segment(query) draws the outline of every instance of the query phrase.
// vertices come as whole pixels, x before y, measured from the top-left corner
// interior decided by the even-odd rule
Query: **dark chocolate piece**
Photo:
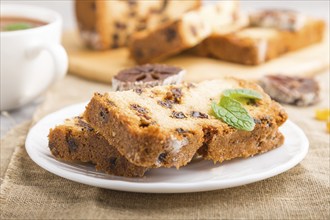
[[[313,78],[301,77],[293,77],[281,75],[268,75],[263,78],[260,82],[260,84],[267,93],[275,100],[279,102],[300,106],[306,106],[314,104],[319,101],[319,86],[317,82]]]
[[[115,77],[115,79],[125,82],[132,82],[139,81],[148,82],[156,80],[163,80],[171,76],[179,73],[179,72],[183,70],[179,68],[166,65],[158,64],[145,64],[147,65],[138,66],[120,71]]]

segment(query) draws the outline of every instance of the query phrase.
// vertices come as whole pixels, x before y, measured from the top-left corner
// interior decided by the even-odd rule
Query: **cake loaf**
[[[282,29],[285,25],[281,23],[281,29],[275,28],[253,26],[228,34],[216,33],[206,39],[200,44],[196,46],[192,52],[197,55],[210,57],[232,62],[248,65],[257,65],[280,56],[281,55],[322,41],[325,27],[324,21],[308,18],[305,21],[303,26],[299,29],[295,26],[288,30]]]
[[[93,49],[100,50],[126,46],[131,34],[138,31],[153,29],[159,25],[173,20],[177,18],[182,14],[188,11],[199,8],[201,3],[200,0],[189,0],[181,1],[159,0],[146,1],[128,0],[113,0],[109,1],[103,0],[75,0],[75,8],[77,21],[81,36],[86,45]]]
[[[113,92],[102,94],[96,93],[87,106],[83,117],[93,127],[99,131],[102,136],[133,164],[145,167],[180,167],[186,165],[198,151],[204,158],[220,162],[234,158],[245,157],[268,151],[283,144],[283,138],[277,128],[286,121],[287,115],[281,106],[275,102],[256,84],[240,80],[229,78],[224,80],[207,81],[197,84],[189,84],[162,86],[151,88],[146,88],[138,92],[132,91]],[[253,131],[245,131],[234,128],[215,117],[211,111],[211,102],[218,102],[224,89],[245,88],[254,90],[262,94],[262,99],[255,102],[246,103],[245,107],[255,122],[255,127]]]
[[[63,125],[59,125],[52,129],[49,134],[49,147],[52,153],[56,158],[71,162],[90,162],[96,165],[96,170],[103,171],[107,173],[119,176],[134,177],[142,177],[148,169],[148,168],[137,166],[129,162],[125,157],[121,156],[117,149],[110,145],[99,133],[80,117],[76,117],[68,120],[67,119]]]
[[[170,56],[178,53],[188,48],[195,46],[211,34],[215,30],[220,28],[225,25],[232,23],[237,17],[239,7],[237,1],[221,1],[215,4],[205,6],[199,9],[184,14],[175,21],[169,22],[154,29],[144,31],[133,34],[129,46],[131,56],[137,63],[141,64],[159,61]]]

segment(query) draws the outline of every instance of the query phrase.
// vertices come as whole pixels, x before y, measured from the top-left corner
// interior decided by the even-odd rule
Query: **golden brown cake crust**
[[[113,146],[109,145],[107,141],[86,122],[81,117],[77,117],[67,121],[65,124],[57,126],[49,132],[49,147],[52,153],[56,158],[73,162],[90,162],[96,165],[96,169],[113,175],[131,177],[142,177],[148,169],[144,167],[137,166],[129,162],[122,156],[119,153]]]
[[[281,142],[274,143],[266,140],[277,132],[278,127],[286,121],[287,115],[281,106],[272,100],[255,84],[241,80],[230,79],[205,82],[196,85],[168,86],[145,89],[142,94],[137,94],[133,91],[101,94],[95,94],[91,101],[87,106],[83,117],[94,127],[123,155],[133,164],[146,167],[172,166],[179,167],[187,164],[199,148],[210,150],[203,154],[208,160],[221,161],[238,157],[245,157],[269,150],[281,144]],[[210,111],[211,102],[219,99],[222,91],[227,88],[249,88],[260,92],[263,96],[262,100],[257,102],[257,106],[245,106],[256,122],[255,130],[251,132],[244,132],[233,128],[214,117]],[[241,149],[240,153],[234,154],[226,153],[221,157],[214,153],[224,144],[230,149]],[[246,140],[250,143],[249,147],[244,151]],[[177,103],[173,97],[179,99]]]

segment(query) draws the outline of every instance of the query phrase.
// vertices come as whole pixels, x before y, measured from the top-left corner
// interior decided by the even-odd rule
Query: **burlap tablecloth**
[[[322,86],[322,102],[316,106],[305,108],[297,108],[286,106],[290,119],[299,125],[306,133],[310,142],[310,150],[305,159],[298,165],[289,171],[272,178],[255,183],[239,187],[208,192],[179,194],[149,194],[122,192],[92,187],[67,180],[46,171],[35,164],[28,156],[24,147],[24,139],[31,123],[27,122],[12,130],[1,142],[1,219],[110,219],[236,219],[240,218],[261,219],[330,219],[330,192],[329,135],[325,131],[325,123],[317,121],[313,118],[315,107],[329,107],[329,74],[327,73],[318,78]],[[45,101],[35,114],[32,124],[47,114],[69,104],[89,100],[94,91],[103,91],[108,90],[110,86],[89,82],[72,76],[68,76],[48,91]]]

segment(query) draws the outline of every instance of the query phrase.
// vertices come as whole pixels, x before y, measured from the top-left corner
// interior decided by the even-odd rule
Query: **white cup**
[[[42,21],[48,24],[29,29],[12,31],[4,31],[0,32],[1,64],[1,100],[0,110],[8,110],[20,107],[32,101],[47,90],[48,87],[66,74],[68,67],[68,57],[66,51],[60,44],[62,31],[62,18],[57,12],[43,8],[23,5],[1,4],[1,17],[16,17],[27,18]]]

